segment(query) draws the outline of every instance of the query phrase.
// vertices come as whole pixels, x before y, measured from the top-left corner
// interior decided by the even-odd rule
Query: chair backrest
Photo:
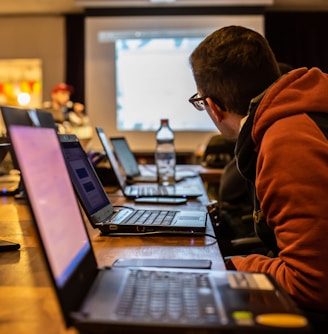
[[[205,150],[202,161],[202,165],[209,167],[218,168],[222,168],[233,158],[234,154],[235,142],[226,139],[223,135],[219,134],[212,137],[209,141]]]

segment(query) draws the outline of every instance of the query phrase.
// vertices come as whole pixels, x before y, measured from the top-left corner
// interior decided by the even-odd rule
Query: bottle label
[[[171,152],[170,153],[164,152],[162,153],[156,153],[156,159],[157,173],[158,183],[161,185],[171,185],[175,183],[175,171],[176,161],[175,154]]]

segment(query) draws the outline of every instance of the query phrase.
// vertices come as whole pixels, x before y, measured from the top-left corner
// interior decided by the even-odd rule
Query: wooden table
[[[66,329],[62,319],[59,307],[45,266],[29,211],[24,199],[16,200],[12,197],[0,197],[0,238],[20,243],[22,248],[18,251],[0,253],[0,334],[18,334],[22,333],[35,334],[41,333],[45,334],[76,333],[75,329]],[[87,220],[86,223],[95,251],[99,266],[109,266],[118,258],[187,258],[208,259],[212,260],[212,269],[225,269],[216,241],[211,237],[164,236],[144,237],[112,237],[100,236],[98,231],[93,229]],[[190,201],[185,205],[171,207],[175,209],[204,210],[208,200],[205,194],[198,199]],[[107,189],[114,205],[134,205],[133,201],[127,201],[120,192],[112,189]],[[207,231],[208,235],[214,235],[211,225],[208,224]]]

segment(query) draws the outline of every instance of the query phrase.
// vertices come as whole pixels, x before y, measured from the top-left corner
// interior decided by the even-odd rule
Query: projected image
[[[115,40],[116,64],[117,116],[117,129],[122,130],[146,130],[153,131],[159,129],[159,118],[169,118],[171,127],[175,130],[182,130],[215,131],[215,127],[206,113],[197,112],[188,101],[189,97],[196,92],[196,89],[189,64],[189,56],[193,49],[204,39],[200,37],[175,37],[169,38],[145,37],[143,38],[123,38]]]

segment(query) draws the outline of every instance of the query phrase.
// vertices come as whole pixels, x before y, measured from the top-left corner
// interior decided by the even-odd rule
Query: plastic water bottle
[[[161,119],[160,127],[156,133],[156,139],[155,162],[157,170],[157,174],[158,184],[166,186],[171,185],[175,183],[176,153],[174,143],[174,131],[170,128],[168,119]]]

